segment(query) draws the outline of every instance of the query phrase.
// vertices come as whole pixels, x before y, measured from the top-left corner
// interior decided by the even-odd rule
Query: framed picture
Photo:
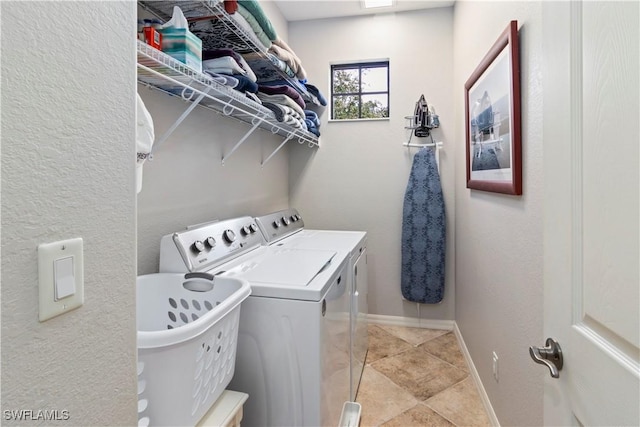
[[[465,84],[466,156],[467,188],[516,195],[522,195],[521,123],[520,88],[520,75],[517,21],[511,21],[472,74]]]

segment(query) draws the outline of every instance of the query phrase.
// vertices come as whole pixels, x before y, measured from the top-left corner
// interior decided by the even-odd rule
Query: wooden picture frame
[[[522,195],[520,75],[517,21],[513,20],[506,28],[479,64],[465,84],[466,167],[467,181],[467,188],[513,195]]]

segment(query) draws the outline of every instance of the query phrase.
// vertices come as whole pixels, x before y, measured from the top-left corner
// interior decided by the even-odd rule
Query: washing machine
[[[235,371],[229,389],[247,393],[249,397],[243,409],[242,426],[335,426],[339,423],[344,403],[349,400],[349,376],[343,373],[349,366],[349,347],[342,342],[350,327],[350,295],[347,288],[348,253],[342,250],[310,249],[267,245],[253,217],[242,217],[196,226],[164,236],[161,241],[160,272],[198,272],[244,278],[251,284],[251,294],[241,305]]]
[[[367,273],[367,233],[362,231],[342,231],[305,229],[303,218],[296,209],[291,208],[256,217],[256,222],[265,239],[270,246],[284,248],[346,251],[348,255],[347,287],[350,294],[350,332],[346,339],[350,349],[350,400],[355,401],[365,362],[368,346],[368,338],[366,317],[368,312],[367,295],[368,282]]]

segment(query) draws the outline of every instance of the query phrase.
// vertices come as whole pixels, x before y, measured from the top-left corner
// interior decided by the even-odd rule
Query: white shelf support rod
[[[403,143],[403,146],[408,147],[420,148],[425,147],[433,147],[442,148],[443,146],[443,142],[439,141],[438,142],[423,144],[410,143],[408,142]]]
[[[255,118],[258,120],[255,120],[253,125],[251,129],[238,141],[228,154],[222,156],[222,165],[224,165],[225,161],[234,153],[259,126],[262,120],[262,118],[258,117]]]
[[[286,139],[262,162],[261,166],[264,167],[264,166],[287,142],[293,138],[293,133],[289,135],[288,135]]]
[[[436,149],[435,154],[436,164],[439,172],[440,168],[440,149],[442,149],[444,145],[442,141],[438,141],[438,142],[429,143],[425,144],[417,144],[408,142],[404,143],[403,142],[403,146],[408,147],[420,148],[427,147],[435,147]]]
[[[166,140],[193,110],[208,93],[211,88],[207,88],[204,92],[200,93],[200,94],[196,100],[192,102],[189,106],[176,121],[155,143],[153,148],[152,153]]]

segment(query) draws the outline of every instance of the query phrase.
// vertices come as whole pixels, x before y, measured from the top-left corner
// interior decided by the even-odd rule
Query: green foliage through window
[[[331,99],[332,103],[331,118],[336,120],[355,119],[384,118],[389,117],[389,61],[378,62],[332,65],[331,69],[332,75],[332,84]]]

